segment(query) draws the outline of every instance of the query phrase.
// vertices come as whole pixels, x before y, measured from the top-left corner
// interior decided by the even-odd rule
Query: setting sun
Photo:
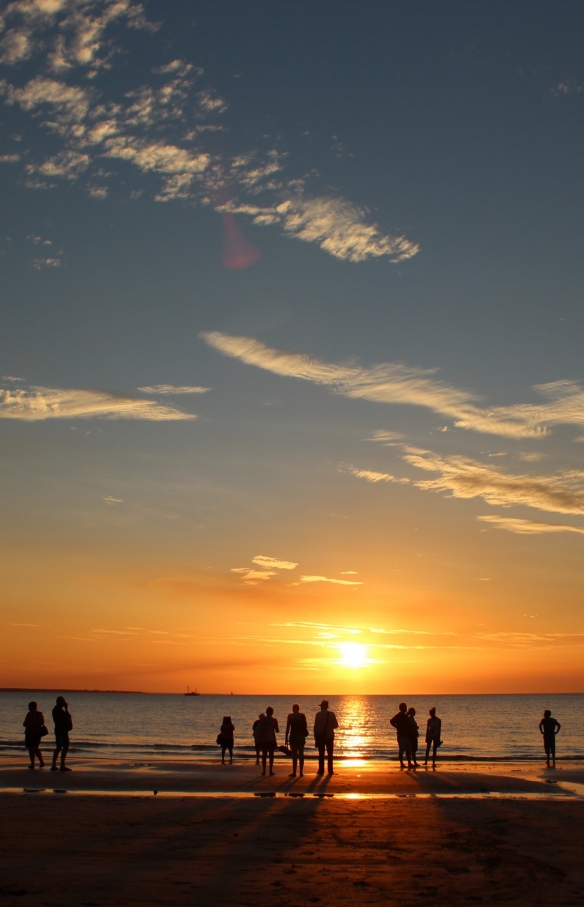
[[[371,660],[367,656],[367,647],[363,644],[351,642],[339,644],[339,648],[341,655],[341,664],[348,667],[355,668],[359,668],[369,664]]]

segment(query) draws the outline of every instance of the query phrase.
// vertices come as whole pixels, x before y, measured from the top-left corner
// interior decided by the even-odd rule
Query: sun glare
[[[367,647],[363,644],[351,642],[347,642],[339,645],[341,657],[340,665],[353,668],[360,668],[371,662],[367,655]]]

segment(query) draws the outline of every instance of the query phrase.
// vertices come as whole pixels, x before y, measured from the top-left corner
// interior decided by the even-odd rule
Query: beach
[[[584,767],[572,765],[549,771],[543,767],[516,764],[468,766],[440,765],[437,771],[400,772],[394,765],[339,763],[334,776],[319,778],[310,762],[305,778],[289,779],[290,761],[277,759],[275,777],[262,778],[254,764],[164,762],[141,765],[119,761],[71,761],[72,773],[27,772],[24,759],[3,756],[0,765],[0,795],[3,816],[0,856],[2,903],[60,905],[255,904],[267,901],[297,907],[306,904],[441,904],[580,905],[584,897],[584,872],[581,856],[584,840]]]

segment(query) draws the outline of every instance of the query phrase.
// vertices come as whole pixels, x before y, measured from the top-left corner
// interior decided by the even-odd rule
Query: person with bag
[[[35,770],[35,757],[39,759],[39,768],[43,768],[45,764],[40,748],[41,739],[49,733],[45,726],[42,712],[38,711],[38,707],[36,701],[31,701],[28,705],[28,712],[24,720],[23,725],[25,729],[25,746],[28,750],[30,758],[29,770]]]
[[[328,774],[333,775],[334,732],[338,725],[335,713],[328,709],[329,703],[327,700],[323,700],[320,705],[320,712],[316,713],[313,730],[315,742],[315,746],[318,750],[319,754],[319,768],[317,772],[318,776],[324,774],[324,765],[325,751],[326,749],[328,764]]]
[[[271,706],[266,709],[265,717],[260,726],[262,753],[262,775],[266,775],[266,767],[269,759],[269,774],[274,775],[273,767],[274,759],[274,754],[277,742],[276,733],[279,732],[279,728],[277,719],[273,717],[273,709]]]
[[[69,767],[65,765],[66,758],[69,747],[69,731],[73,729],[73,724],[71,716],[68,710],[68,704],[62,695],[56,698],[56,704],[52,710],[52,714],[54,725],[56,745],[53,756],[51,771],[57,771],[57,762],[59,754],[61,754],[60,772],[72,771]]]
[[[304,750],[306,739],[308,735],[307,720],[305,714],[300,712],[300,707],[297,703],[292,705],[292,713],[288,714],[285,739],[285,746],[289,743],[292,754],[293,766],[293,770],[289,777],[296,777],[297,771],[297,765],[299,768],[299,776],[303,777],[304,757]]]
[[[222,764],[225,764],[225,754],[226,750],[229,750],[229,763],[232,764],[233,760],[234,731],[235,729],[230,716],[225,716],[222,723],[219,734],[217,738],[217,743],[221,746],[222,754]]]

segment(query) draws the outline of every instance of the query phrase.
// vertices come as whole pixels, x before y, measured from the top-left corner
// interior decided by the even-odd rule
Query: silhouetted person
[[[317,774],[321,775],[324,774],[324,769],[325,749],[327,754],[328,768],[328,775],[334,774],[333,767],[333,762],[335,729],[338,728],[338,723],[334,712],[328,710],[329,703],[324,699],[320,705],[320,710],[315,717],[313,730],[315,742],[319,755],[319,766]]]
[[[418,767],[419,765],[416,758],[418,748],[419,732],[419,727],[415,719],[416,711],[414,707],[410,707],[407,711],[407,715],[410,721],[410,729],[411,751],[412,760],[414,767]]]
[[[397,730],[397,738],[400,767],[405,770],[404,755],[406,756],[408,764],[408,769],[412,769],[411,754],[411,727],[410,720],[407,714],[407,703],[400,703],[398,712],[394,717],[390,719],[390,724]]]
[[[430,718],[427,721],[425,741],[426,741],[426,749],[424,765],[427,765],[431,747],[432,749],[432,757],[433,769],[436,765],[436,757],[437,749],[441,744],[441,730],[442,724],[441,719],[436,716],[436,710],[433,706],[429,711]]]
[[[555,739],[561,728],[560,724],[556,719],[551,716],[551,711],[546,708],[544,715],[539,724],[539,729],[544,739],[544,745],[547,767],[550,768],[550,757],[552,761],[552,767],[555,768]]]
[[[307,720],[305,714],[300,712],[300,706],[297,704],[293,704],[292,711],[288,716],[287,721],[285,743],[290,745],[292,752],[293,770],[289,777],[295,777],[297,773],[297,765],[299,768],[299,776],[303,777],[304,757],[304,750],[306,739],[308,735]]]
[[[274,753],[277,741],[276,734],[279,730],[277,719],[273,717],[273,708],[269,706],[266,710],[266,715],[260,725],[262,752],[262,775],[266,775],[266,767],[269,758],[269,774],[274,775],[273,767],[274,757]]]
[[[46,733],[46,729],[44,726],[44,718],[42,712],[38,711],[37,703],[34,700],[28,703],[28,712],[24,720],[23,725],[25,729],[25,745],[28,750],[30,758],[29,770],[34,770],[35,766],[35,757],[37,757],[39,762],[39,768],[43,768],[45,764],[40,748],[41,739]]]
[[[56,747],[53,754],[52,771],[57,771],[57,762],[59,754],[61,754],[61,759],[60,770],[63,772],[72,770],[64,764],[69,747],[69,732],[73,727],[72,719],[68,709],[68,704],[62,695],[56,698],[56,705],[52,710],[52,714],[55,730]]]
[[[229,759],[230,765],[233,761],[234,730],[235,729],[230,716],[224,716],[219,735],[221,741],[222,759],[222,764],[225,764],[225,755],[227,749],[229,752]]]
[[[254,739],[254,743],[256,755],[256,765],[260,765],[261,745],[261,734],[260,729],[262,721],[266,718],[264,713],[261,713],[256,721],[254,721],[252,728]]]

